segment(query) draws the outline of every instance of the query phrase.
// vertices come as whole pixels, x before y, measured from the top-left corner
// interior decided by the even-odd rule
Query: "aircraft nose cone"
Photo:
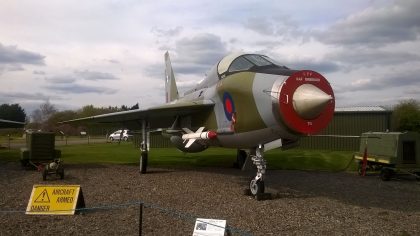
[[[332,96],[327,94],[315,86],[311,84],[303,84],[296,89],[293,95],[293,104],[294,110],[298,113],[301,118],[309,120],[314,119],[319,116],[326,106],[333,98]]]

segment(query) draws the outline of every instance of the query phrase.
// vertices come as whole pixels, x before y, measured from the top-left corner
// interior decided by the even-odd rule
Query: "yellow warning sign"
[[[76,208],[84,207],[84,202],[83,195],[81,191],[80,185],[34,185],[32,191],[26,211],[26,214],[48,214],[71,215],[75,213]]]

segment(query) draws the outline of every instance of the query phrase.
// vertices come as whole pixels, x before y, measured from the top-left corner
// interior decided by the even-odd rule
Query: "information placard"
[[[226,221],[227,220],[210,219],[197,218],[194,229],[193,236],[224,236],[225,233]]]

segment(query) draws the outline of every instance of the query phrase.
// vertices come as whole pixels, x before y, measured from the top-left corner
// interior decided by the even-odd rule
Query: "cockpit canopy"
[[[271,67],[286,68],[268,57],[263,55],[255,54],[234,53],[228,55],[221,60],[218,65],[217,70],[218,74],[222,77],[228,73],[232,73],[240,71],[246,71],[263,67]]]
[[[226,77],[227,75],[239,72],[248,71],[259,73],[290,75],[294,71],[280,64],[268,57],[263,55],[255,54],[233,53],[226,56],[218,62],[219,63],[212,67],[207,74],[206,78],[201,81],[195,88],[191,90],[186,92],[186,94],[205,88],[217,83],[220,80]]]

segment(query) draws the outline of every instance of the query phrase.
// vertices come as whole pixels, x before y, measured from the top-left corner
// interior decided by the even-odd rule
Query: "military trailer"
[[[365,149],[367,146],[367,163],[366,170],[380,171],[380,175],[381,179],[386,181],[391,179],[392,176],[399,173],[409,174],[415,176],[419,181],[420,177],[420,134],[415,132],[368,132],[362,134],[360,142],[360,148],[358,153],[354,156],[359,165],[358,164],[359,175],[362,171],[363,159]]]
[[[43,180],[46,180],[47,175],[55,174],[59,176],[63,179],[64,177],[64,170],[61,164],[61,151],[56,149],[55,148],[55,134],[51,132],[35,132],[26,134],[26,148],[21,148],[21,163],[23,167],[30,168],[32,167],[42,172]]]

